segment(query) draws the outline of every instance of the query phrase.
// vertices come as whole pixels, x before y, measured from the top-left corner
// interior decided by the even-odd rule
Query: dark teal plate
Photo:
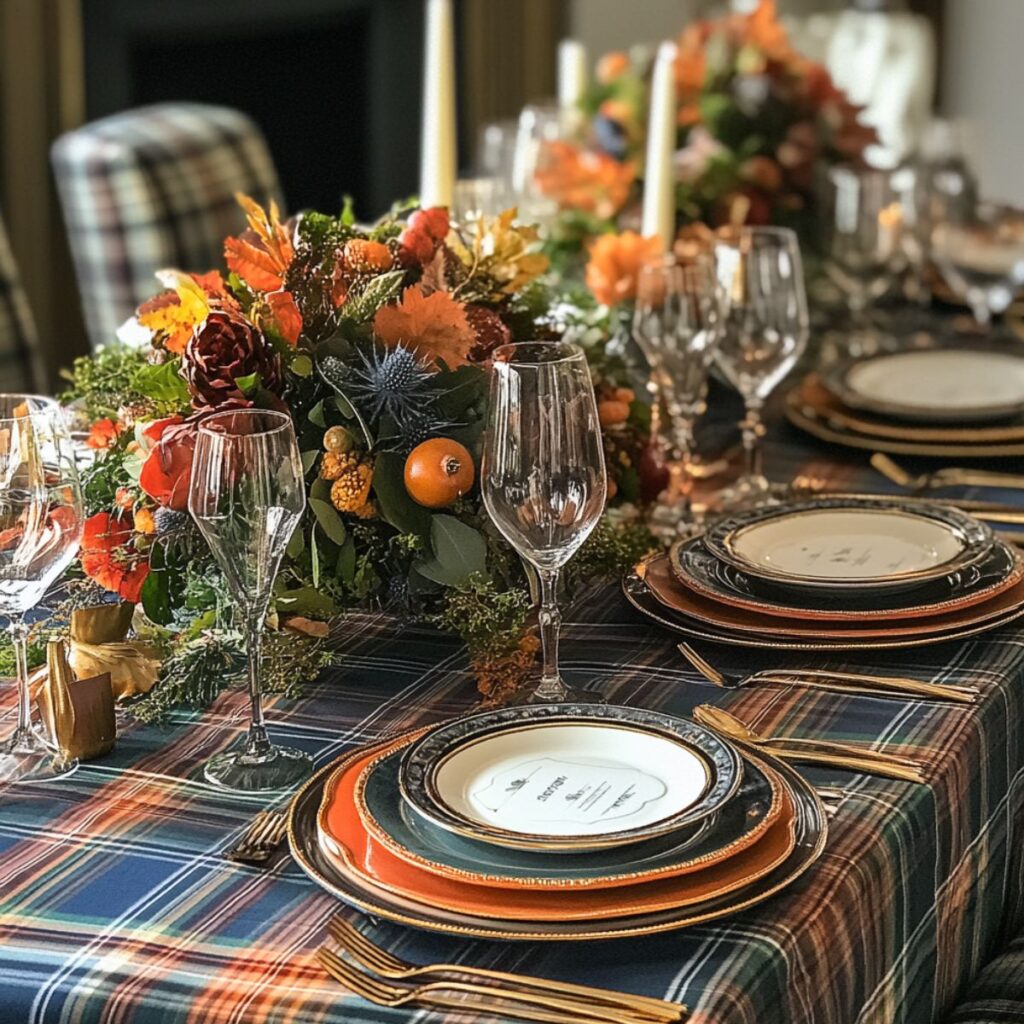
[[[363,780],[360,810],[370,834],[398,856],[440,874],[485,882],[532,882],[539,886],[593,885],[599,882],[626,881],[657,873],[668,873],[715,857],[734,844],[739,847],[770,823],[767,819],[778,798],[768,777],[756,766],[744,759],[742,783],[736,793],[716,814],[682,830],[629,845],[579,853],[546,853],[520,850],[477,841],[443,830],[418,814],[402,799],[398,784],[401,759],[406,750],[403,746],[371,765]]]

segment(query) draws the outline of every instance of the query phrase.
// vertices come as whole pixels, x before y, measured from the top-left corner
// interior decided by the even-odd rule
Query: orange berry
[[[617,401],[624,402],[628,404],[632,403],[635,399],[635,393],[633,389],[625,387],[621,387],[614,390],[614,397]]]
[[[605,400],[598,403],[598,409],[599,421],[602,427],[610,427],[622,424],[627,421],[630,411],[628,403],[617,400]]]
[[[379,242],[362,239],[349,239],[342,248],[346,267],[355,273],[381,273],[391,269],[393,262],[393,256],[386,245]]]
[[[144,534],[150,534],[155,533],[156,529],[155,519],[152,511],[148,508],[143,507],[135,510],[133,524],[136,532]]]
[[[433,438],[421,443],[407,457],[404,470],[404,480],[407,491],[414,500],[427,508],[441,508],[449,506],[472,487],[475,477],[475,469],[471,453],[460,443],[448,438]]]

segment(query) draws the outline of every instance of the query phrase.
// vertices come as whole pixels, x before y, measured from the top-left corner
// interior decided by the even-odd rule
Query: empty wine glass
[[[246,633],[251,721],[243,748],[214,755],[205,765],[206,780],[228,789],[246,791],[283,789],[298,783],[311,772],[312,760],[304,751],[270,744],[262,710],[260,682],[262,637],[273,584],[287,545],[306,505],[302,466],[291,418],[282,412],[247,409],[213,414],[200,423],[194,455],[188,507],[223,572]]]
[[[521,221],[538,224],[544,230],[550,227],[558,211],[557,203],[544,194],[537,181],[538,172],[542,172],[550,159],[550,144],[565,136],[564,115],[558,106],[530,104],[523,108],[519,120],[512,169],[512,190],[516,197]]]
[[[715,240],[713,251],[723,306],[723,327],[713,358],[726,379],[737,389],[745,402],[746,416],[741,425],[746,461],[744,473],[734,486],[720,495],[722,507],[743,507],[771,502],[770,485],[762,470],[760,441],[764,431],[761,412],[768,396],[795,365],[806,348],[809,332],[808,312],[799,243],[793,230],[782,228],[754,227],[739,229]]]
[[[903,208],[890,171],[850,166],[836,166],[828,169],[825,176],[825,209],[823,214],[825,269],[829,276],[845,295],[855,332],[871,336],[873,330],[868,313],[869,304],[884,295],[905,261],[902,238],[903,228]]]
[[[43,781],[65,776],[77,767],[77,761],[66,757],[53,742],[32,724],[28,678],[26,613],[38,604],[48,589],[70,564],[78,551],[84,516],[81,490],[71,441],[59,405],[50,399],[20,394],[0,394],[0,613],[8,618],[16,662],[19,692],[17,724],[13,735],[0,745],[0,781]]]
[[[947,284],[959,298],[969,305],[978,324],[987,327],[994,316],[1005,312],[1024,282],[1024,211],[1003,204],[987,202],[966,209],[961,206],[948,208],[945,219],[933,225],[931,241],[932,257]]]
[[[688,474],[694,460],[694,424],[702,408],[708,372],[721,327],[721,313],[718,289],[711,260],[702,256],[685,265],[669,254],[664,259],[646,266],[640,271],[633,323],[633,334],[648,363],[654,390],[660,397],[669,418],[672,458],[669,500],[674,507],[665,526],[673,530],[683,530],[689,525]]]
[[[525,698],[529,702],[561,701],[582,696],[564,685],[559,672],[558,649],[560,618],[556,596],[560,570],[587,538],[601,516],[607,491],[602,439],[589,367],[580,347],[560,342],[524,342],[495,349],[481,475],[482,496],[488,513],[503,536],[536,571],[540,582],[539,618],[543,651],[543,670],[539,686]]]

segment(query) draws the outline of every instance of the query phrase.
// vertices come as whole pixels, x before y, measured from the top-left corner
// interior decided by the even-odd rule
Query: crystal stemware
[[[762,413],[765,401],[803,354],[809,337],[809,319],[799,244],[794,231],[784,228],[750,227],[738,229],[714,241],[713,252],[723,307],[723,327],[714,355],[715,363],[729,383],[738,390],[745,403],[746,415],[741,425],[745,457],[745,472],[733,487],[718,496],[722,508],[739,508],[772,502],[769,481],[763,473],[760,442],[764,431]]]
[[[932,257],[947,284],[959,298],[969,305],[978,324],[987,328],[993,318],[1006,310],[1024,283],[1024,211],[1004,204],[984,202],[966,210],[961,207],[948,208],[945,220],[933,224],[931,240]]]
[[[694,425],[703,405],[708,372],[721,329],[721,312],[718,287],[710,259],[701,255],[687,264],[669,255],[659,261],[646,266],[640,271],[633,321],[633,334],[648,363],[653,388],[661,400],[669,419],[672,461],[669,494],[672,530],[681,531],[692,525],[689,515],[689,473],[694,457]]]
[[[850,313],[854,334],[870,339],[875,333],[868,311],[871,303],[885,294],[906,261],[903,245],[904,210],[890,171],[842,165],[827,169],[823,218],[825,267],[828,275],[844,294]]]
[[[562,342],[524,342],[495,349],[481,475],[482,494],[486,509],[500,532],[538,575],[540,584],[539,618],[543,651],[543,670],[539,685],[525,697],[526,702],[547,702],[594,696],[569,690],[560,676],[558,654],[560,615],[556,596],[560,571],[595,527],[604,507],[607,490],[602,439],[589,367],[580,347]]]
[[[19,394],[2,394],[0,402],[0,611],[8,620],[16,659],[19,693],[17,725],[13,734],[0,746],[0,781],[45,781],[67,775],[77,767],[77,761],[68,758],[32,722],[28,678],[26,613],[40,603],[45,593],[70,564],[78,551],[84,519],[82,495],[71,442],[60,407],[51,399]]]
[[[538,172],[542,173],[550,158],[550,144],[565,137],[563,112],[557,106],[543,105],[527,105],[520,113],[512,169],[512,190],[518,203],[520,219],[526,223],[536,223],[545,231],[550,227],[558,210],[557,203],[544,194],[538,183]]]
[[[291,418],[282,412],[249,409],[217,413],[203,420],[198,431],[190,485],[189,509],[224,574],[246,635],[251,722],[242,748],[214,755],[203,770],[208,781],[227,789],[245,791],[286,789],[304,779],[312,770],[312,760],[306,752],[270,743],[262,709],[260,680],[262,636],[273,585],[288,542],[305,509],[305,491],[301,461]]]

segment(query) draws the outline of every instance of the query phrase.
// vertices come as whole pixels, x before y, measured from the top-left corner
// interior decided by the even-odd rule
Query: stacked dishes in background
[[[645,615],[686,636],[735,646],[803,650],[884,649],[927,645],[964,638],[1001,626],[1024,614],[1024,559],[983,524],[955,508],[916,500],[835,497],[758,509],[722,520],[700,538],[677,543],[669,552],[645,560],[623,583],[628,600]]]
[[[933,343],[922,347],[843,360],[807,377],[786,396],[785,411],[789,421],[812,435],[845,446],[897,454],[940,457],[983,458],[1024,455],[1024,351],[1018,341],[982,341],[974,339]]]
[[[694,722],[642,709],[601,705],[555,704],[482,712],[355,750],[316,775],[293,801],[289,833],[294,856],[310,877],[349,904],[380,917],[421,928],[475,937],[533,940],[612,938],[657,932],[717,918],[754,905],[785,888],[818,858],[826,838],[825,814],[813,789],[785,763],[739,747]]]

